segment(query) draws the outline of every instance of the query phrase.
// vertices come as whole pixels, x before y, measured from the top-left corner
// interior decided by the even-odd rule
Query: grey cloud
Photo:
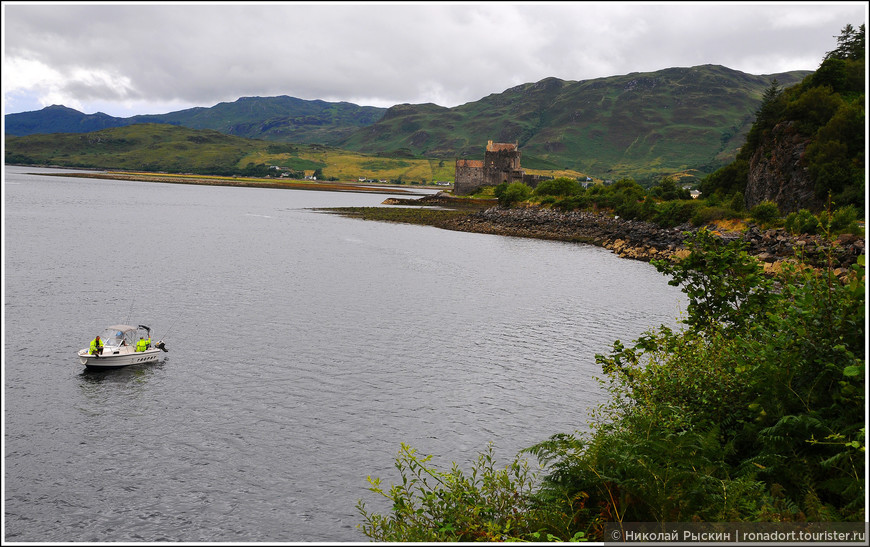
[[[642,4],[577,2],[552,4],[298,4],[174,5],[170,4],[90,5],[6,5],[6,57],[44,62],[66,78],[56,87],[81,101],[148,100],[206,106],[244,96],[290,95],[306,99],[349,100],[356,97],[383,105],[428,102],[453,107],[517,85],[553,76],[571,81],[679,66],[719,64],[754,73],[816,68],[825,52],[835,48],[835,37],[843,25],[865,23],[866,7],[860,4]],[[117,78],[114,86],[76,76],[85,69]]]

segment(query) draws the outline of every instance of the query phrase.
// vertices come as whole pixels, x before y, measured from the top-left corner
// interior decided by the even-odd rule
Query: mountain
[[[84,114],[76,110],[60,105],[52,105],[36,111],[5,115],[5,135],[21,136],[45,133],[85,133],[109,128],[125,126],[135,122],[101,113],[91,114]]]
[[[131,124],[123,127],[115,127],[87,133],[56,133],[28,135],[20,137],[6,136],[5,162],[9,164],[48,164],[71,167],[149,171],[164,171],[176,173],[233,174],[238,173],[237,164],[249,154],[265,149],[269,145],[264,142],[227,135],[213,130],[198,130],[164,124]]]
[[[371,125],[382,117],[386,109],[343,102],[310,101],[287,96],[272,97],[244,97],[230,103],[220,103],[210,108],[194,108],[156,116],[136,116],[131,119],[136,123],[167,123],[195,129],[209,129],[240,137],[296,143],[333,145],[342,141],[359,128]]]
[[[812,72],[802,71],[756,76],[714,65],[670,69],[648,73],[639,73],[582,81],[565,81],[553,77],[519,86],[452,109],[429,104],[393,106],[377,123],[356,132],[340,146],[358,152],[387,154],[402,151],[418,156],[482,158],[486,141],[519,143],[524,167],[539,169],[571,169],[613,179],[629,176],[639,179],[692,169],[707,173],[733,159],[753,122],[764,90],[774,78],[784,85],[796,83]]]
[[[48,107],[40,111],[6,115],[6,134],[19,136],[37,133],[81,132],[140,123],[164,123],[196,129],[208,129],[235,136],[275,141],[336,146],[352,151],[382,156],[481,159],[487,140],[518,143],[522,154],[522,166],[528,169],[570,169],[604,178],[632,177],[639,181],[676,173],[707,174],[733,160],[755,118],[764,91],[774,78],[783,86],[795,84],[812,71],[798,71],[769,75],[751,75],[714,64],[578,81],[551,78],[524,84],[451,109],[432,104],[402,104],[386,109],[320,101],[310,101],[288,97],[248,97],[206,108],[194,108],[167,114],[116,118],[104,114],[86,115],[60,106]]]
[[[370,125],[382,117],[386,109],[360,106],[345,102],[310,101],[286,96],[272,97],[244,97],[232,102],[221,103],[209,108],[199,107],[164,114],[135,116],[126,118],[113,117],[102,113],[88,115],[66,107],[55,105],[37,111],[5,115],[5,131],[7,135],[20,136],[57,133],[80,133],[144,123],[155,123],[176,125],[194,129],[208,129],[239,137],[300,143],[335,144],[345,139],[357,129]]]

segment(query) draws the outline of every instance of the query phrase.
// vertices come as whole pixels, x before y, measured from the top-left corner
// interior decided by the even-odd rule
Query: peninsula
[[[537,206],[503,208],[497,205],[497,200],[453,196],[445,191],[427,195],[410,188],[382,185],[309,181],[155,173],[94,171],[56,174],[60,176],[184,184],[391,194],[407,194],[409,198],[387,198],[382,204],[397,207],[354,207],[317,209],[322,211],[360,219],[426,225],[450,230],[591,244],[609,249],[621,257],[645,261],[682,256],[687,253],[683,244],[687,236],[701,228],[688,223],[672,228],[664,228],[650,222],[622,219],[606,212],[564,211]],[[784,262],[793,260],[798,250],[809,264],[824,266],[830,251],[837,264],[832,265],[837,274],[845,275],[850,267],[865,250],[863,238],[850,234],[843,234],[832,243],[817,235],[795,235],[781,228],[763,229],[751,224],[731,225],[724,223],[714,223],[707,227],[724,240],[744,239],[748,252],[762,262],[765,272],[772,275],[780,271]]]

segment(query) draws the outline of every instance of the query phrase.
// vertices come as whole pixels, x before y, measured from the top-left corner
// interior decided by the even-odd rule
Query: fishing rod
[[[161,339],[164,338],[168,337],[169,331],[170,333],[172,329],[177,322],[178,318],[176,318],[170,326],[165,335],[161,337]]]
[[[160,338],[158,340],[156,347],[164,351],[164,352],[168,352],[164,345],[163,340],[167,337],[178,320],[178,316],[170,326],[164,335]]]
[[[129,324],[130,320],[132,316],[132,312],[134,307],[135,299],[131,299],[131,305],[130,309],[128,313],[128,316],[125,321],[125,324]]]

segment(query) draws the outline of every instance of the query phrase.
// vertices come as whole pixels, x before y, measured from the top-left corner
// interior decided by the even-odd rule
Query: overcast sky
[[[818,68],[825,53],[834,49],[842,27],[867,23],[867,2],[683,3],[616,2],[312,3],[99,3],[95,4],[3,2],[3,86],[4,114],[35,110],[57,103],[91,114],[100,111],[117,117],[165,113],[195,106],[209,107],[245,96],[289,96],[383,107],[404,103],[433,103],[451,108],[521,84],[552,77],[575,81],[676,67],[716,64],[756,75]]]

